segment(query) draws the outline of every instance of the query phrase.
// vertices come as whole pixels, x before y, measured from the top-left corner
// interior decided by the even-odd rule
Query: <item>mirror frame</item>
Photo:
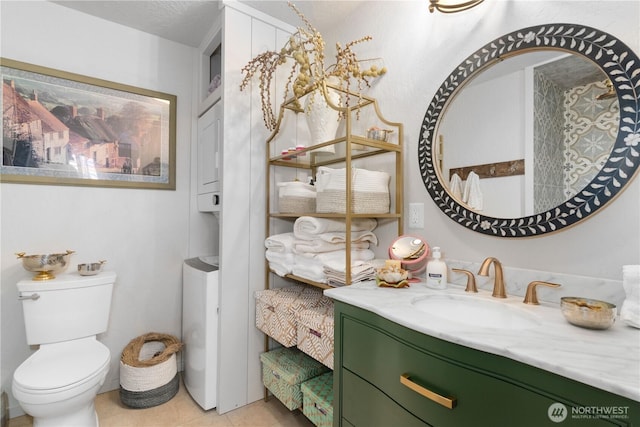
[[[511,238],[536,236],[557,231],[580,222],[612,201],[631,180],[639,167],[640,159],[640,61],[635,53],[621,41],[608,33],[582,25],[558,23],[528,27],[509,33],[490,42],[466,58],[445,80],[434,95],[422,122],[418,146],[418,160],[420,172],[425,186],[435,203],[450,219],[471,230],[488,235]],[[616,91],[620,108],[620,118],[618,135],[610,155],[602,169],[584,189],[563,203],[545,212],[518,218],[495,218],[467,209],[450,195],[441,181],[436,165],[435,140],[439,121],[458,91],[480,71],[497,62],[518,54],[541,49],[551,49],[573,53],[584,56],[598,65],[612,82]]]

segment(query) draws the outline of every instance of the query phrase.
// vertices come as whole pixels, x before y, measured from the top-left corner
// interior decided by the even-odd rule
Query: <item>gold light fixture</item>
[[[471,8],[483,2],[485,0],[472,0],[460,3],[455,3],[441,2],[441,0],[429,0],[429,10],[432,14],[436,10],[443,13],[454,13],[463,11]]]

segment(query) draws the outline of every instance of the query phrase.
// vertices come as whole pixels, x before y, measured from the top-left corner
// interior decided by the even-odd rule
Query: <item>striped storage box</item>
[[[286,347],[291,347],[297,345],[297,340],[296,313],[301,310],[316,306],[320,301],[323,296],[320,289],[312,287],[300,285],[295,285],[289,287],[265,290],[255,292],[256,306],[256,327]]]
[[[290,410],[294,410],[302,407],[303,399],[301,388],[301,383],[309,379],[327,372],[329,370],[324,365],[308,356],[296,348],[287,348],[283,347],[261,354],[260,358],[262,365],[262,376],[264,386],[286,406]]]
[[[324,296],[321,301],[317,306],[301,310],[297,314],[297,347],[305,353],[332,369],[334,365],[334,313],[333,300]]]
[[[303,396],[303,413],[308,419],[312,421],[315,426],[322,427],[332,427],[333,423],[333,372],[329,372],[304,382],[300,385]]]

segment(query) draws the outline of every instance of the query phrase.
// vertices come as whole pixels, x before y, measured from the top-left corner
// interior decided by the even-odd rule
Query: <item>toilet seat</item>
[[[86,389],[93,387],[95,383],[100,382],[108,370],[110,359],[110,353],[108,348],[93,337],[61,343],[44,345],[20,365],[15,372],[13,378],[13,388],[14,394],[27,395],[45,395],[49,396],[70,391],[74,394],[81,393]]]

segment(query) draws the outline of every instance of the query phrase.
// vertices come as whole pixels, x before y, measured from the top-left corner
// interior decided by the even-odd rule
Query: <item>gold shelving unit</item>
[[[271,235],[271,223],[274,218],[294,220],[301,216],[309,216],[321,218],[345,219],[346,235],[345,266],[351,266],[351,220],[358,218],[370,218],[396,220],[397,224],[397,235],[403,235],[403,123],[391,122],[383,117],[375,99],[365,96],[358,96],[326,83],[321,89],[329,105],[341,113],[343,129],[340,137],[296,151],[294,157],[291,153],[283,154],[277,148],[279,133],[277,129],[267,140],[266,196],[266,236]],[[273,210],[271,204],[271,196],[276,188],[271,178],[276,168],[291,168],[308,171],[315,177],[317,168],[324,166],[338,165],[350,170],[365,159],[390,153],[394,158],[394,168],[395,188],[393,192],[392,212],[383,214],[353,214],[352,197],[353,188],[351,174],[346,174],[346,213],[280,213]],[[392,130],[392,140],[388,142],[367,138],[363,123],[354,124],[361,121],[365,112],[369,114],[369,120]],[[306,114],[300,107],[301,98],[292,98],[281,104],[278,121],[278,130],[286,114]],[[325,289],[327,285],[293,275],[286,275],[286,279]],[[326,93],[330,88],[341,93],[344,107],[332,104]],[[319,153],[319,149],[334,146],[335,154]],[[269,289],[271,273],[265,260],[267,270],[265,288]],[[346,283],[351,285],[351,269],[346,267]],[[351,103],[344,102],[347,98]]]

